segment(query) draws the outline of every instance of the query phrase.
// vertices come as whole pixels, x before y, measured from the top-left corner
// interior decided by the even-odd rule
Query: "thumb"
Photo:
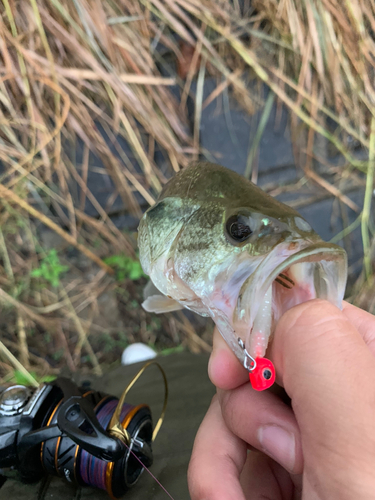
[[[375,359],[356,329],[339,309],[322,300],[315,300],[300,305],[290,310],[281,318],[276,329],[272,350],[273,358],[277,372],[287,393],[291,397],[293,409],[300,429],[305,467],[305,481],[310,482],[322,491],[337,495],[339,486],[351,484],[350,491],[351,497],[347,493],[339,498],[353,498],[353,493],[364,492],[367,477],[374,488],[373,467],[375,460]],[[371,495],[363,498],[370,498],[375,492],[372,488]]]

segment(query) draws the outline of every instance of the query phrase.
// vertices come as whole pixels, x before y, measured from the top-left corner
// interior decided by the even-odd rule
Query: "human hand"
[[[257,392],[252,389],[247,375],[216,330],[214,337],[214,347],[209,366],[209,376],[218,389],[197,435],[189,468],[189,487],[192,500],[255,500],[259,499],[290,500],[302,497],[306,500],[329,499],[340,500],[353,499],[358,500],[375,498],[375,317],[345,302],[342,311],[322,300],[314,300],[295,307],[286,313],[278,323],[269,355],[275,365],[278,383],[284,387],[291,400],[292,409],[271,391]],[[249,447],[260,451],[247,453]]]

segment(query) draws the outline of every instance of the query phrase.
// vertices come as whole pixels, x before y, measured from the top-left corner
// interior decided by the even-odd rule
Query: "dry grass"
[[[130,235],[118,230],[109,215],[116,197],[120,197],[125,211],[139,218],[144,207],[152,203],[168,177],[199,155],[199,128],[202,109],[229,89],[244,109],[252,113],[262,105],[261,95],[253,91],[262,82],[272,90],[264,111],[254,147],[250,150],[246,174],[256,176],[252,168],[257,147],[274,98],[290,110],[296,162],[306,177],[339,200],[344,214],[347,206],[357,212],[364,246],[364,271],[355,296],[362,297],[373,272],[374,212],[373,203],[375,143],[375,40],[375,3],[367,0],[255,0],[243,3],[212,0],[3,0],[0,9],[0,159],[1,233],[0,303],[12,311],[17,338],[8,338],[25,366],[29,363],[43,373],[51,369],[44,361],[29,355],[26,332],[34,325],[52,334],[64,352],[63,360],[72,370],[80,366],[82,348],[96,371],[100,372],[100,362],[90,343],[89,335],[95,326],[98,298],[113,283],[108,275],[113,271],[103,260],[107,255],[124,253],[134,257],[136,244]],[[83,272],[60,283],[59,288],[38,289],[30,275],[43,254],[38,239],[41,224],[48,227],[62,238],[60,248],[74,247],[96,266],[90,282]],[[99,159],[104,167],[100,171],[111,178],[116,190],[104,209],[91,191],[88,184],[90,157]],[[314,168],[322,139],[333,151],[341,155],[340,169],[324,160],[327,170],[335,172],[329,182]],[[362,207],[358,207],[344,193],[353,180],[364,187],[366,193]],[[197,82],[192,132],[188,128],[186,104],[192,82],[196,77]],[[220,82],[216,90],[203,102],[203,84],[207,74],[216,76]],[[88,202],[98,211],[98,217],[90,217],[84,210]],[[78,140],[83,142],[82,159],[75,154]],[[155,150],[163,157],[163,168],[155,164]],[[179,103],[172,90],[180,86],[182,96]],[[361,301],[364,307],[375,308],[373,303]]]

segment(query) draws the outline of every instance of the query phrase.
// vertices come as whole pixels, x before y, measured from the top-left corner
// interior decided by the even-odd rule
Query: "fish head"
[[[217,165],[202,163],[184,169],[166,185],[157,203],[146,212],[139,227],[139,246],[142,266],[160,292],[199,314],[211,316],[223,337],[242,362],[244,358],[243,345],[253,357],[264,356],[270,338],[277,322],[284,312],[295,305],[317,297],[326,299],[340,307],[345,288],[347,271],[346,254],[342,247],[323,242],[307,222],[296,211],[272,198],[252,183],[235,173]]]

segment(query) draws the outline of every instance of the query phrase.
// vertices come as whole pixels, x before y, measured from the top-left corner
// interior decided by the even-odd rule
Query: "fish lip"
[[[242,285],[237,301],[237,307],[234,312],[233,319],[233,325],[235,328],[239,321],[247,325],[248,332],[245,341],[247,347],[249,343],[248,338],[263,299],[267,291],[277,277],[286,269],[297,263],[308,262],[325,262],[334,261],[337,266],[332,266],[336,282],[336,290],[330,290],[325,294],[320,295],[320,298],[326,299],[333,303],[340,309],[345,290],[347,273],[347,259],[345,250],[337,245],[321,241],[315,242],[300,241],[294,242],[299,244],[297,250],[291,253],[287,249],[291,242],[284,242],[283,248],[283,252],[276,248],[262,261],[256,269]],[[323,275],[327,270],[323,264],[321,279],[325,279]],[[276,260],[276,264],[271,267],[270,262]],[[290,254],[285,258],[286,251]]]
[[[288,258],[277,265],[264,282],[264,286],[266,291],[276,278],[287,268],[294,264],[305,262],[337,261],[341,261],[343,265],[343,271],[346,270],[341,275],[346,276],[347,264],[346,253],[344,249],[336,245],[324,242],[321,242],[312,244],[305,247],[289,256]],[[344,294],[346,282],[346,277],[338,288],[342,295]],[[338,306],[340,306],[343,296],[338,300]]]

